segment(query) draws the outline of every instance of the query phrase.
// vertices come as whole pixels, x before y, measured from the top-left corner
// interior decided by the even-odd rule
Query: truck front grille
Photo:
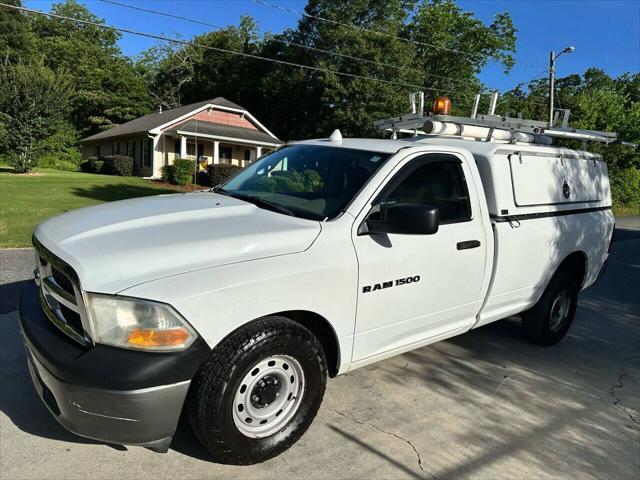
[[[69,278],[63,273],[56,268],[52,266],[51,270],[53,279],[57,284],[60,287],[66,292],[71,295],[75,295],[73,284]]]
[[[53,324],[72,339],[83,345],[91,345],[91,340],[88,331],[85,310],[78,278],[74,270],[68,265],[49,251],[34,237],[33,242],[37,255],[36,283],[40,286],[41,302],[44,311]]]

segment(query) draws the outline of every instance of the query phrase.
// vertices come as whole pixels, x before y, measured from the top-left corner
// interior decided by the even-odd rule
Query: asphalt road
[[[0,298],[0,478],[299,478],[552,478],[640,479],[640,219],[618,221],[617,237],[607,272],[597,285],[582,293],[574,326],[567,337],[556,347],[544,348],[525,343],[514,320],[501,321],[456,338],[389,359],[329,381],[322,408],[310,429],[293,448],[273,460],[249,468],[212,464],[187,428],[182,424],[168,454],[159,454],[140,448],[115,447],[77,437],[59,426],[40,402],[29,379],[14,310],[18,290],[31,276],[33,252],[26,250],[0,250],[1,280]]]

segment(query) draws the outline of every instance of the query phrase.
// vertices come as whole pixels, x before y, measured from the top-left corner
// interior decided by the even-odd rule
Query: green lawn
[[[43,168],[34,173],[26,175],[14,174],[11,168],[0,165],[0,248],[26,247],[31,245],[31,235],[37,223],[44,219],[73,209],[121,199],[167,193],[166,187],[138,177],[123,177],[60,171]]]

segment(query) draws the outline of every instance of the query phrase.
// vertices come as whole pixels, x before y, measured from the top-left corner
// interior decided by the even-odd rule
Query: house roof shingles
[[[166,133],[175,133],[179,131],[207,135],[262,142],[273,144],[282,144],[285,143],[267,134],[257,130],[236,126],[207,122],[193,120],[189,120],[166,131]]]
[[[170,122],[192,111],[209,104],[241,110],[245,110],[244,108],[222,97],[216,97],[216,98],[178,107],[160,112],[152,113],[130,121],[107,130],[82,139],[81,142],[91,141],[141,133],[145,133],[159,126]]]

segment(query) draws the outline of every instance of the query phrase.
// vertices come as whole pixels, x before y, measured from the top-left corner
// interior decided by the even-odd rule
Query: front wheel
[[[298,440],[313,421],[322,400],[326,383],[327,372],[325,355],[319,342],[309,330],[285,317],[267,317],[247,325],[228,336],[215,349],[194,378],[188,400],[188,417],[195,434],[214,459],[222,463],[246,465],[262,462],[286,450]]]
[[[522,325],[525,336],[531,341],[540,345],[549,346],[556,344],[566,335],[573,321],[577,306],[579,287],[576,281],[569,274],[558,272],[551,280],[537,304],[531,309],[522,314]]]

